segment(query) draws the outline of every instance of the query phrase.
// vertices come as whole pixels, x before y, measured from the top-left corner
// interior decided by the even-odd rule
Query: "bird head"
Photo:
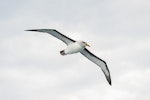
[[[86,47],[86,46],[90,47],[90,45],[86,42],[82,41],[78,42],[81,44],[79,45]]]

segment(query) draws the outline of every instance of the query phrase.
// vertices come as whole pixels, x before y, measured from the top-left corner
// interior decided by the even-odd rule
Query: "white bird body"
[[[85,42],[81,41],[76,41],[76,42],[68,44],[67,48],[59,52],[61,53],[59,54],[66,55],[75,53],[82,52],[80,51],[84,50],[85,46],[87,45],[83,43]]]
[[[74,43],[70,43],[64,51],[66,55],[69,54],[77,53],[83,50],[85,48],[80,45],[78,44],[80,43],[76,42]]]
[[[67,48],[61,51],[60,52],[61,55],[66,55],[80,52],[81,54],[90,60],[101,68],[104,73],[105,76],[109,84],[111,85],[111,79],[109,70],[105,61],[96,56],[87,49],[86,50],[86,46],[89,46],[86,42],[82,41],[76,41],[62,34],[56,30],[52,29],[36,29],[32,30],[26,30],[29,31],[34,31],[47,33],[59,39],[65,43],[66,45],[67,43]]]

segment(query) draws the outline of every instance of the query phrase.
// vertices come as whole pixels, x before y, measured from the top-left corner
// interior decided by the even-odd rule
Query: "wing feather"
[[[69,44],[74,42],[76,41],[66,36],[54,29],[33,29],[31,30],[25,30],[28,31],[34,31],[47,33],[59,39],[64,42],[64,43],[68,45]]]
[[[81,52],[82,56],[83,55],[93,62],[100,67],[105,75],[107,80],[110,85],[111,85],[111,78],[109,70],[105,61],[99,58],[92,53],[88,50],[86,48],[82,51]]]

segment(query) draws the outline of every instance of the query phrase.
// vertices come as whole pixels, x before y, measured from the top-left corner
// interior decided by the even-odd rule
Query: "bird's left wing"
[[[31,31],[42,32],[47,33],[59,39],[64,42],[64,43],[68,45],[69,44],[74,42],[76,41],[66,36],[54,29],[33,29],[31,30],[25,30],[27,31]]]
[[[101,68],[105,75],[107,80],[111,86],[111,79],[109,70],[105,61],[99,58],[93,54],[88,50],[86,48],[82,51],[81,52],[82,56],[83,55],[93,62]]]

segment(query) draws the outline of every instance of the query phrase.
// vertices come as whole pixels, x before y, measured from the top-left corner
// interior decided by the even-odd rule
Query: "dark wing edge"
[[[111,78],[109,70],[105,61],[99,58],[92,53],[87,49],[85,48],[84,50],[80,52],[80,53],[86,57],[90,60],[101,68],[107,80],[110,85],[113,84],[111,82]]]
[[[64,42],[64,43],[68,45],[69,44],[75,42],[76,42],[76,41],[66,36],[54,29],[33,29],[29,30],[25,30],[25,31],[29,31],[42,32],[47,33],[59,39]]]

